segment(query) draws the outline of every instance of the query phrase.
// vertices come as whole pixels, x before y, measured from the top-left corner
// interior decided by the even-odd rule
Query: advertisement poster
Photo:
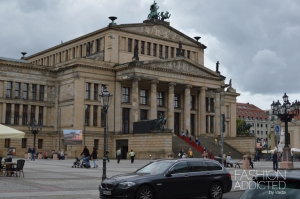
[[[64,144],[67,145],[82,145],[82,130],[69,130],[65,129],[63,130],[64,136]]]

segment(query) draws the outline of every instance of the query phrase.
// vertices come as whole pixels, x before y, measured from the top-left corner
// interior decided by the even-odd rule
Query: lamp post
[[[37,121],[33,120],[30,125],[30,123],[28,123],[28,130],[31,131],[31,132],[34,136],[34,149],[36,145],[36,134],[40,133],[38,132],[42,130],[42,124],[38,124]]]
[[[278,101],[271,104],[271,108],[273,112],[273,115],[277,115],[280,119],[285,125],[285,144],[283,150],[283,160],[280,165],[280,168],[287,168],[285,169],[293,168],[293,163],[291,160],[291,153],[289,143],[290,145],[290,135],[288,132],[288,122],[291,122],[294,117],[295,116],[299,115],[299,109],[300,103],[296,101],[291,104],[288,99],[288,97],[285,92],[283,99],[284,102],[282,106],[278,99]]]
[[[84,137],[84,145],[85,147],[86,134],[86,130],[87,120],[86,122],[87,118],[86,120],[87,116],[87,111],[88,105],[85,105],[85,110],[84,123],[84,133],[83,131],[84,135],[83,133]]]
[[[107,156],[106,158],[107,142],[106,143],[107,135],[107,112],[111,101],[112,95],[107,90],[106,85],[105,87],[104,85],[103,90],[99,96],[100,96],[101,106],[104,112],[105,119],[104,136],[104,140],[103,157],[103,168],[102,181],[106,179],[106,162]]]

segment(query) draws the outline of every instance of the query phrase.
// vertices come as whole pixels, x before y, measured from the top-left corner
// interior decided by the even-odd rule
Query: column
[[[40,85],[38,84],[37,83],[36,90],[37,88],[36,93],[36,100],[39,101],[40,99]]]
[[[200,93],[200,134],[202,134],[202,135],[206,133],[206,109],[205,105],[206,107],[205,98],[205,93],[207,89],[206,87],[202,87]]]
[[[93,110],[94,106],[93,105],[89,105],[90,108],[89,113],[89,124],[87,125],[92,126],[93,126]]]
[[[23,91],[24,83],[22,81],[20,84],[20,99],[23,99]]]
[[[122,100],[122,89],[121,82],[117,81],[116,80],[115,97],[113,99],[115,102],[115,121],[114,119],[115,125],[115,132],[122,132],[122,110],[121,106]]]
[[[89,84],[91,85],[90,90],[90,100],[94,100],[94,83]]]
[[[6,103],[3,103],[2,110],[2,123],[5,124],[6,112]]]
[[[131,116],[130,121],[130,131],[134,130],[133,129],[133,123],[139,120],[139,96],[138,81],[141,79],[138,77],[134,77],[132,80],[132,91],[131,96],[132,102],[132,108],[130,112]]]
[[[47,108],[45,105],[43,108],[43,126],[47,126]]]
[[[86,44],[83,44],[82,47],[83,48],[82,50],[83,54],[82,52],[82,57],[85,57],[86,55]]]
[[[39,106],[35,106],[35,121],[37,121],[38,123],[39,119]]]
[[[221,115],[221,108],[220,103],[221,105],[220,91],[217,91],[215,97],[216,95],[215,100],[215,125],[214,123],[215,127],[215,133],[216,135],[220,135],[221,131],[221,123],[220,119]]]
[[[167,120],[167,128],[172,129],[173,129],[173,133],[174,131],[174,85],[175,87],[176,83],[172,82],[168,84],[169,86],[168,99],[168,103]]]
[[[3,95],[6,99],[6,93],[7,85],[7,81],[5,79],[4,84]]]
[[[31,125],[31,116],[30,118],[31,114],[31,105],[28,105],[27,118],[27,123],[30,123]]]
[[[11,96],[13,100],[15,97],[15,82],[11,82],[11,93],[12,91]]]
[[[32,100],[32,84],[29,84],[28,82],[28,100]]]
[[[44,87],[44,100],[45,102],[48,101],[47,96],[48,98],[47,94],[47,90],[48,86],[46,84]]]
[[[184,105],[183,109],[184,107],[183,113],[184,118],[183,122],[184,130],[188,130],[189,134],[190,132],[190,90],[192,87],[191,85],[187,85],[185,86],[184,99]]]
[[[98,105],[97,116],[98,116],[97,119],[97,127],[101,127],[101,105]]]
[[[156,119],[157,119],[157,84],[160,82],[157,80],[152,80],[150,81],[151,83],[150,103],[150,108],[151,106],[150,113],[150,118],[151,120]]]
[[[14,116],[15,112],[14,114],[15,107],[15,104],[11,104],[11,124],[14,124]]]
[[[19,125],[22,125],[23,109],[23,104],[20,104],[19,109]]]
[[[206,116],[207,120],[207,129],[208,129],[206,133],[210,133],[210,116]]]

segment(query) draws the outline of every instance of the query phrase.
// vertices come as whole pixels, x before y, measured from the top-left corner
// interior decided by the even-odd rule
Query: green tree
[[[236,121],[236,130],[237,134],[242,134],[249,133],[249,131],[252,126],[251,124],[247,124],[245,121],[245,120],[237,118]]]

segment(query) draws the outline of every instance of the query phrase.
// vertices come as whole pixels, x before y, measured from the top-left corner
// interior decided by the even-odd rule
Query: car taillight
[[[231,175],[232,174],[228,173],[228,176],[231,180]]]

